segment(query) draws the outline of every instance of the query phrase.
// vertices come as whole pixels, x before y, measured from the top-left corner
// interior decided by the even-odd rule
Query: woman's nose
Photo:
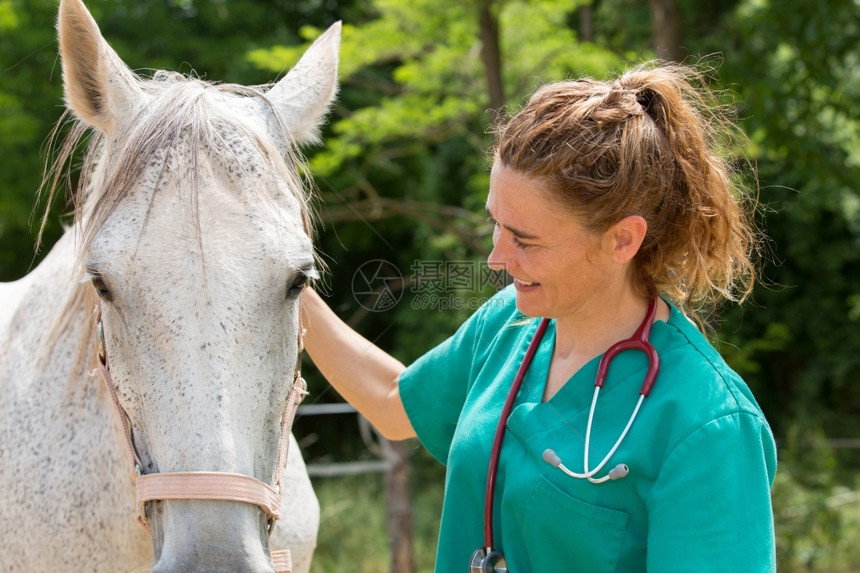
[[[488,267],[497,271],[504,271],[509,269],[510,265],[510,257],[506,254],[503,242],[498,240],[498,231],[494,233],[493,248],[487,258]]]
[[[487,261],[488,267],[492,269],[498,271],[506,269],[503,258],[499,255],[497,246],[494,246],[492,250],[488,256]]]

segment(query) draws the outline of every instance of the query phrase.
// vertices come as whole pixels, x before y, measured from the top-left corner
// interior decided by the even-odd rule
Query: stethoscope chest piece
[[[470,563],[469,573],[508,573],[507,565],[504,557],[501,552],[483,547],[479,547],[473,554]]]

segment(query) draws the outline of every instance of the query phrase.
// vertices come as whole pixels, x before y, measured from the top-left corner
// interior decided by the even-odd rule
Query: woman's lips
[[[539,286],[540,283],[528,281],[520,280],[522,279],[514,279],[515,288],[520,289],[528,289]]]

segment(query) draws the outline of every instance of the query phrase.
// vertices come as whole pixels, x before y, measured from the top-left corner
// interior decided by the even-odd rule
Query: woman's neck
[[[594,358],[602,354],[611,346],[617,342],[631,337],[644,319],[649,301],[632,293],[626,296],[617,297],[614,304],[591,305],[574,314],[556,318],[556,339],[543,400],[548,400],[583,366]],[[668,321],[669,311],[668,306],[659,299],[656,320]]]

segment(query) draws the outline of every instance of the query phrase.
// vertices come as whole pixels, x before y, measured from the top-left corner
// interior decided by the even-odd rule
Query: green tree
[[[29,223],[42,169],[40,146],[60,114],[61,91],[55,65],[56,54],[53,23],[57,3],[46,0],[30,0],[25,7],[23,2],[15,0],[0,0],[0,156],[2,160],[0,197],[0,281],[21,277],[34,261],[33,238]],[[57,237],[59,225],[53,224],[49,232],[50,237]]]
[[[791,419],[821,418],[825,434],[835,437],[857,437],[858,431],[852,420],[860,407],[860,347],[858,302],[860,298],[860,196],[856,182],[860,179],[860,129],[856,111],[860,94],[860,41],[860,12],[851,0],[828,0],[813,6],[801,0],[777,2],[743,2],[726,25],[729,32],[724,77],[736,85],[746,105],[744,124],[753,139],[759,170],[765,229],[770,237],[771,257],[764,273],[768,283],[757,290],[754,305],[743,315],[733,312],[725,318],[734,326],[723,334],[751,361],[745,373],[780,431],[786,433]]]

